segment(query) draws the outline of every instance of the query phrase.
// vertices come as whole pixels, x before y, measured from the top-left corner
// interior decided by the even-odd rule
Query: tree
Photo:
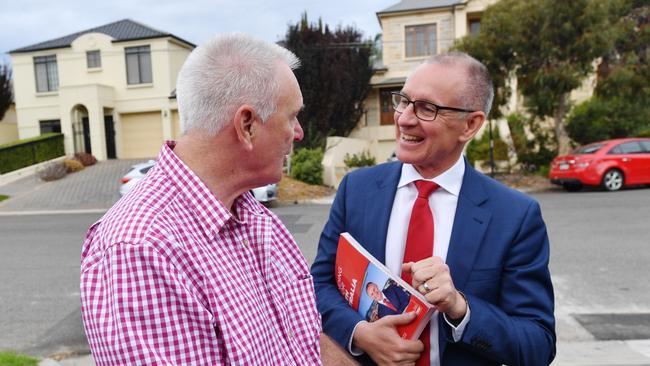
[[[535,1],[517,0],[502,0],[487,9],[483,16],[480,33],[473,37],[466,37],[457,45],[458,49],[469,53],[485,63],[493,76],[497,90],[494,107],[505,105],[509,93],[508,82],[512,77],[516,77],[519,90],[524,97],[524,103],[529,113],[538,118],[553,118],[555,138],[560,154],[570,151],[570,140],[566,131],[565,118],[571,107],[569,98],[571,91],[579,87],[584,79],[594,71],[594,60],[606,53],[613,43],[613,36],[607,30],[612,22],[612,1],[573,0],[539,0]]]
[[[650,128],[650,3],[646,0],[617,0],[615,9],[622,14],[611,30],[615,37],[614,45],[602,59],[598,67],[597,84],[592,98],[574,109],[568,119],[567,127],[570,137],[579,143],[584,144],[600,140],[638,135]]]
[[[334,135],[347,136],[353,130],[363,113],[363,102],[370,89],[370,79],[372,75],[372,67],[370,63],[370,57],[372,53],[372,41],[364,41],[360,32],[352,27],[339,27],[333,32],[320,20],[316,23],[309,23],[305,12],[300,21],[294,25],[290,25],[285,38],[281,43],[299,57],[302,65],[295,73],[301,87],[305,106],[299,117],[305,134],[304,140],[296,144],[300,147],[324,147],[326,137]]]
[[[8,66],[0,65],[0,120],[3,119],[6,111],[10,106],[13,101],[13,96],[11,80],[11,70]]]

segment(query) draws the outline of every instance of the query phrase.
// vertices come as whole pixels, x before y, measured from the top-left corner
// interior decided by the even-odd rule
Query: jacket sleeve
[[[311,268],[315,288],[317,307],[322,316],[323,328],[324,332],[338,342],[346,351],[355,325],[363,319],[347,302],[339,292],[336,286],[334,274],[334,267],[339,236],[341,232],[346,232],[346,190],[349,176],[345,176],[340,185],[330,212],[329,218],[321,235],[315,260]]]
[[[549,241],[538,203],[531,200],[520,224],[503,264],[496,304],[469,293],[465,293],[471,312],[471,317],[458,345],[500,363],[511,365],[549,365],[554,358],[556,337],[555,332],[553,289],[548,268],[549,258]],[[449,342],[453,343],[451,328],[442,320],[442,331]]]

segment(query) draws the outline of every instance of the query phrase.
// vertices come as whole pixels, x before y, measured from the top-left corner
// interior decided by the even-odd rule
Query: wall
[[[9,108],[6,112],[2,120],[0,120],[0,144],[2,144],[13,141],[17,140],[19,138],[18,136],[17,119],[16,115],[15,104],[11,104]]]

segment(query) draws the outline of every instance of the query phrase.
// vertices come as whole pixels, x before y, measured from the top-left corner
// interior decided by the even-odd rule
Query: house
[[[375,73],[371,80],[372,88],[364,103],[365,114],[361,118],[358,125],[346,139],[338,137],[329,138],[323,163],[325,184],[336,186],[344,173],[343,160],[345,153],[351,153],[367,150],[380,162],[387,161],[395,149],[395,129],[393,119],[394,112],[390,100],[390,91],[400,91],[410,72],[428,57],[445,51],[452,46],[457,39],[479,31],[482,14],[487,7],[499,0],[403,0],[398,3],[378,12],[377,17],[382,29],[382,61],[375,65]]]
[[[179,119],[174,91],[177,75],[184,61],[195,45],[172,34],[157,30],[129,19],[119,21],[10,51],[13,68],[14,92],[19,138],[27,138],[50,132],[63,132],[66,154],[81,152],[91,153],[101,160],[115,158],[146,158],[156,156],[164,140],[177,138],[180,134]]]
[[[456,40],[479,30],[482,11],[498,0],[403,0],[396,4],[378,12],[377,16],[382,29],[383,65],[379,65],[371,81],[372,88],[365,102],[366,115],[360,125],[349,137],[371,141],[371,149],[378,161],[385,161],[395,150],[395,132],[393,120],[393,111],[390,100],[390,92],[400,90],[410,72],[428,57],[445,51],[453,45]]]
[[[15,103],[12,103],[6,111],[4,116],[0,122],[0,145],[9,142],[14,141],[18,139],[18,133]]]

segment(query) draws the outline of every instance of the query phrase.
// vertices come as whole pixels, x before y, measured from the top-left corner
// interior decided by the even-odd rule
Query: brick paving
[[[148,160],[146,159],[138,159],[136,160],[109,160],[100,162],[79,172],[69,174],[59,180],[48,182],[43,182],[35,175],[29,176],[8,184],[0,186],[0,193],[11,197],[0,203],[0,212],[41,211],[80,210],[104,210],[110,208],[119,198],[120,178],[127,172],[131,165]]]

